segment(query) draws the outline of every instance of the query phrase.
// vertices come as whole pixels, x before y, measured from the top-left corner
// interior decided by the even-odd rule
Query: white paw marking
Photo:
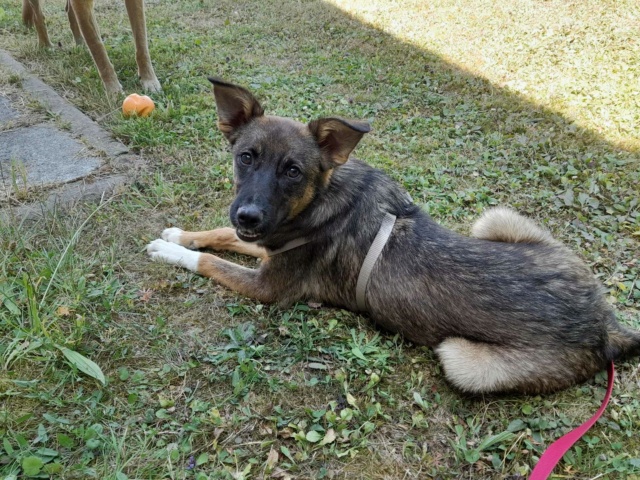
[[[179,245],[161,239],[157,239],[148,244],[147,251],[152,260],[179,266],[186,268],[194,272],[198,272],[198,263],[201,253],[192,251]]]
[[[165,241],[177,244],[180,244],[180,238],[184,230],[174,227],[164,229],[160,237]]]

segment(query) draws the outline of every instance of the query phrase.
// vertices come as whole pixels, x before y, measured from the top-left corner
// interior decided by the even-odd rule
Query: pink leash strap
[[[540,458],[531,475],[528,480],[546,480],[563,456],[574,444],[578,440],[592,427],[605,411],[611,396],[614,382],[615,372],[613,360],[608,367],[608,383],[606,395],[599,409],[591,418],[575,429],[569,432],[550,445]]]

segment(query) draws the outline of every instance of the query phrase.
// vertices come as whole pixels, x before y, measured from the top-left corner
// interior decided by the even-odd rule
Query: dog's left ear
[[[232,145],[235,142],[237,130],[248,123],[255,118],[264,115],[264,110],[252,94],[247,90],[214,77],[208,77],[209,81],[214,85],[213,89],[217,107],[218,115],[218,127]]]
[[[370,127],[367,122],[346,120],[335,117],[330,118],[323,118],[315,120],[309,123],[309,128],[321,149],[323,157],[322,161],[322,165],[325,170],[344,164],[348,159],[350,154],[365,133],[370,132]]]

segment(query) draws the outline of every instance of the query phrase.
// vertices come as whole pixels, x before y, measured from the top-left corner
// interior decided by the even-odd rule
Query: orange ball
[[[142,96],[134,93],[127,96],[123,102],[122,109],[123,115],[127,117],[135,115],[135,116],[148,117],[155,108],[155,105],[152,99],[148,96],[144,95]]]

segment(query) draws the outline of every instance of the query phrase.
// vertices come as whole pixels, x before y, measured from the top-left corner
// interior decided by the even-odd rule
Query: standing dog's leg
[[[153,260],[180,266],[199,274],[213,279],[222,285],[248,297],[264,302],[272,302],[276,299],[274,293],[270,287],[269,282],[264,280],[261,275],[262,269],[250,269],[222,259],[211,254],[192,251],[182,246],[160,239],[156,239],[147,246],[147,252]]]
[[[67,3],[65,7],[65,10],[67,13],[70,27],[72,31],[76,45],[80,46],[84,44],[84,40],[80,31],[76,16],[73,10],[70,0],[67,0]]]
[[[89,49],[104,85],[105,89],[108,94],[114,95],[123,92],[122,87],[119,82],[113,66],[110,61],[100,36],[93,10],[93,0],[70,0],[70,3],[85,41]]]
[[[39,0],[23,0],[22,16],[23,22],[27,27],[35,26],[37,33],[39,46],[45,48],[50,48],[52,45],[49,39],[45,21],[44,15],[41,9]]]
[[[146,25],[143,0],[125,0],[126,7],[128,14],[134,38],[136,53],[136,60],[138,67],[138,72],[143,89],[151,92],[161,91],[161,86],[156,76],[152,65],[148,48],[146,29]]]
[[[162,232],[162,238],[167,241],[194,250],[206,248],[230,251],[259,258],[264,258],[268,255],[265,249],[253,243],[244,242],[238,238],[234,229],[227,227],[208,231],[194,232],[185,231],[174,227],[166,229]]]
[[[23,23],[26,27],[30,28],[34,27],[34,12],[29,0],[23,0],[22,5],[22,19]]]

